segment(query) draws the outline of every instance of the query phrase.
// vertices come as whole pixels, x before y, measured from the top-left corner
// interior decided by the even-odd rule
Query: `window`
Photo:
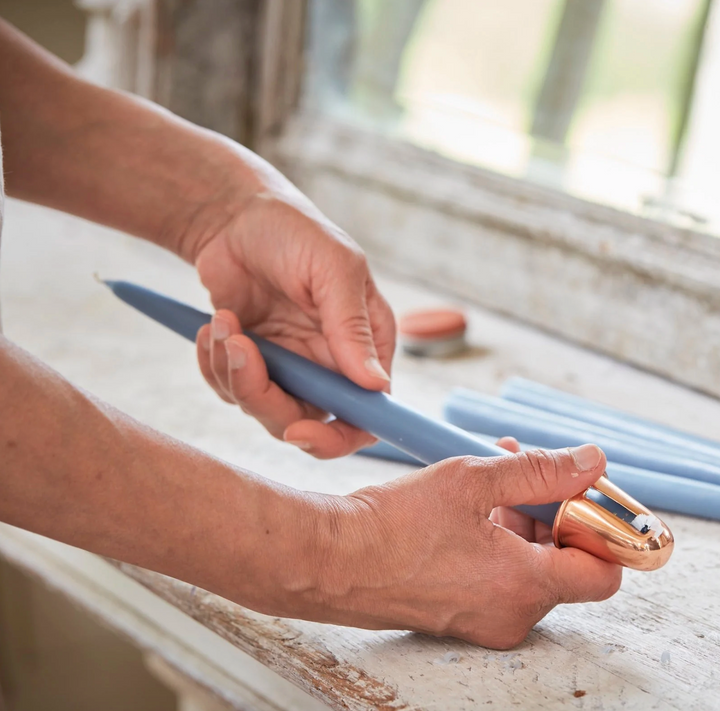
[[[310,106],[461,161],[546,185],[589,200],[720,234],[720,160],[708,161],[708,153],[720,157],[720,134],[715,130],[720,108],[720,16],[711,17],[709,0],[516,0],[480,3],[473,0],[311,0],[308,99]]]

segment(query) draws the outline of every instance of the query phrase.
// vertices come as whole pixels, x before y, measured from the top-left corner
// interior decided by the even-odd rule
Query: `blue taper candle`
[[[431,464],[454,456],[469,455],[484,457],[506,456],[508,452],[494,444],[483,442],[455,426],[430,418],[403,404],[388,394],[364,389],[343,376],[263,338],[249,331],[243,332],[257,345],[265,361],[270,378],[287,392],[332,414],[340,419],[373,435],[405,452],[425,464]],[[125,281],[104,281],[106,285],[122,300],[146,315],[191,341],[195,340],[198,330],[212,319],[210,315],[157,293]],[[552,526],[560,503],[516,507],[538,520]]]
[[[693,459],[690,453],[684,456],[660,447],[650,447],[606,434],[600,434],[597,428],[524,405],[465,389],[455,389],[447,398],[444,409],[445,417],[449,422],[470,431],[496,436],[509,435],[538,447],[552,448],[577,445],[587,441],[593,441],[604,450],[609,460],[619,464],[720,485],[720,467],[710,462]]]
[[[651,452],[655,455],[705,462],[715,465],[720,455],[720,451],[711,457],[707,451],[698,452],[692,442],[686,442],[687,447],[662,438],[659,433],[654,437],[641,435],[631,427],[623,429],[618,425],[613,427],[584,419],[581,413],[571,414],[571,412],[559,413],[549,407],[542,407],[538,404],[527,403],[517,399],[503,397],[496,398],[477,391],[464,388],[455,388],[447,398],[447,406],[453,406],[457,402],[466,401],[471,405],[478,402],[518,415],[524,415],[526,420],[560,427],[576,433],[580,436],[590,436],[594,442],[607,442],[610,448],[617,446],[629,446],[637,452]]]
[[[706,438],[639,417],[623,411],[525,378],[514,377],[507,380],[503,386],[501,396],[505,399],[592,424],[646,440],[658,443],[665,448],[671,448],[683,453],[691,453],[694,458],[716,463],[720,458],[720,441]]]

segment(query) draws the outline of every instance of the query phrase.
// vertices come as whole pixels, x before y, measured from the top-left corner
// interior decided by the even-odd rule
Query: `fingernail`
[[[212,335],[215,340],[221,341],[226,339],[230,334],[230,325],[226,320],[216,315],[212,320],[211,331],[212,329]]]
[[[297,447],[304,451],[308,451],[312,449],[312,445],[309,443],[304,441],[300,441],[286,440],[287,443]]]
[[[599,463],[601,456],[601,451],[596,445],[590,444],[586,444],[578,447],[568,449],[579,471],[582,472],[591,470]]]
[[[241,345],[232,341],[226,341],[225,346],[228,362],[228,367],[232,370],[242,369],[246,364],[247,360],[247,353]]]
[[[384,369],[379,361],[376,357],[371,357],[365,361],[366,370],[374,376],[379,377],[389,382],[390,381],[390,377]]]

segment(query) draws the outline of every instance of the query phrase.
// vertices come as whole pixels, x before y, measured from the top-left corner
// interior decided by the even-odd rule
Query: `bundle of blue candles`
[[[502,436],[514,436],[524,449],[569,447],[592,441],[603,449],[608,459],[607,473],[614,482],[632,496],[650,507],[720,521],[720,443],[646,420],[607,406],[522,378],[512,378],[506,382],[499,398],[459,387],[451,392],[445,402],[444,415],[447,421],[487,441],[493,441]],[[415,459],[381,442],[362,454],[418,464]]]

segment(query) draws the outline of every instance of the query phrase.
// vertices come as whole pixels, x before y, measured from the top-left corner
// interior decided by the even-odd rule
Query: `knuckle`
[[[334,260],[341,271],[346,271],[347,275],[355,279],[359,277],[365,279],[369,279],[369,267],[366,255],[359,245],[344,231],[335,225],[332,225],[330,232],[332,242],[330,248],[334,254]]]
[[[367,265],[367,260],[364,252],[358,243],[344,230],[334,223],[330,223],[329,226],[332,237],[345,258],[359,265]]]
[[[485,461],[481,458],[467,455],[452,458],[444,461],[432,468],[434,476],[442,482],[445,490],[449,496],[454,497],[460,495],[466,497],[470,494],[476,497],[482,497],[487,490],[488,486],[487,478],[483,476],[483,469],[487,466]]]
[[[462,475],[462,466],[461,461],[465,457],[453,457],[428,466],[424,469],[429,475],[441,481],[450,481],[454,483],[459,476]]]
[[[487,624],[470,626],[453,631],[453,635],[461,638],[473,644],[499,650],[511,650],[524,642],[533,627],[517,622],[506,622],[502,626],[496,623],[489,630]]]
[[[446,463],[459,471],[475,470],[482,465],[483,460],[481,458],[469,455],[463,455],[444,460]]]
[[[554,452],[545,450],[534,450],[527,452],[516,454],[523,477],[526,483],[529,495],[536,497],[556,483],[559,477],[559,462]]]
[[[521,627],[526,633],[529,629],[553,609],[558,602],[556,589],[548,584],[544,576],[540,575],[540,563],[534,564],[531,558],[514,561],[513,568],[514,572],[510,589],[505,592],[505,598],[508,602],[508,612],[512,621],[510,629]]]
[[[521,614],[521,619],[531,627],[537,622],[547,615],[557,604],[554,594],[546,589],[539,588],[529,595],[522,601]]]
[[[348,243],[346,243],[348,265],[352,267],[354,273],[368,275],[369,273],[369,268],[367,258],[365,254],[359,246],[352,240]]]
[[[468,455],[464,455],[445,460],[454,478],[462,483],[476,482],[482,478],[479,471],[483,466],[483,461],[481,458]]]
[[[523,643],[532,629],[532,625],[528,626],[518,624],[515,628],[504,632],[498,648],[501,649],[511,649],[516,647]]]
[[[447,461],[455,478],[462,484],[476,484],[483,481],[482,470],[486,467],[486,462],[482,458],[468,455],[455,457]]]
[[[505,598],[508,602],[508,610],[514,624],[529,628],[548,613],[556,604],[553,594],[544,586],[538,583],[537,577],[530,570],[523,570],[516,575],[511,590],[507,591]]]
[[[466,626],[461,626],[452,631],[452,636],[462,639],[472,644],[499,650],[509,650],[520,645],[525,639],[530,630],[519,626],[515,629],[511,629],[507,628],[495,631],[489,631],[484,627],[480,625],[468,625]]]
[[[344,317],[341,324],[342,329],[352,338],[363,339],[372,339],[372,332],[369,320],[363,313],[354,313]]]
[[[452,636],[463,640],[475,645],[487,645],[487,633],[482,624],[473,617],[473,619],[467,619],[457,622],[450,626],[442,633],[435,636]]]

